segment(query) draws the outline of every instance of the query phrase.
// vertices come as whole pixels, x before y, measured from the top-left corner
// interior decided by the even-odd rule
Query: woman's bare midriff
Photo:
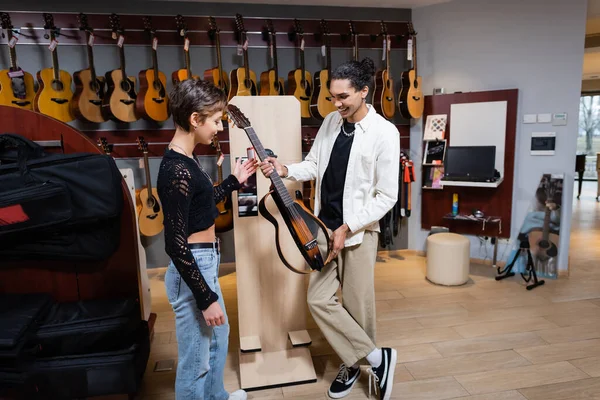
[[[188,243],[199,243],[206,242],[210,243],[214,242],[216,237],[215,230],[215,224],[205,230],[197,232],[193,234],[188,237]]]

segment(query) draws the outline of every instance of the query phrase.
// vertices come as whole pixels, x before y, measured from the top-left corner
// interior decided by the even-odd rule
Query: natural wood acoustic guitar
[[[417,63],[417,48],[416,33],[411,23],[409,23],[409,37],[412,43],[412,68],[402,73],[401,78],[402,87],[399,96],[399,107],[400,113],[404,118],[409,119],[413,118],[416,119],[422,116],[424,109],[424,98],[422,90],[422,78],[418,76]]]
[[[151,17],[143,17],[144,27],[145,31],[150,34],[152,49],[152,67],[139,72],[140,89],[136,101],[136,114],[147,120],[159,122],[163,122],[169,118],[170,112],[168,105],[168,99],[166,91],[166,75],[161,71],[159,71],[157,50],[158,46],[158,38],[156,34],[156,30],[152,27]]]
[[[269,18],[267,21],[267,26],[265,31],[265,35],[269,44],[270,55],[274,67],[261,73],[260,78],[260,95],[266,95],[275,96],[284,94],[284,82],[283,78],[280,78],[278,74],[278,62],[276,38],[276,34],[272,22]]]
[[[120,24],[120,20],[119,16],[115,14],[111,14],[109,20],[112,31],[113,37],[116,41],[119,52],[120,65],[119,69],[106,72],[105,76],[107,85],[107,92],[103,100],[102,110],[106,119],[113,119],[120,122],[135,122],[138,118],[135,112],[135,104],[137,96],[135,88],[136,80],[135,76],[127,76],[126,72],[125,57],[125,33]]]
[[[236,28],[239,34],[241,47],[243,54],[243,66],[239,68],[232,70],[230,74],[230,79],[231,85],[228,99],[230,100],[235,96],[254,96],[258,95],[258,89],[255,71],[250,70],[248,58],[248,41],[242,15],[237,13],[236,18]]]
[[[201,78],[197,75],[193,75],[191,69],[190,53],[189,52],[190,41],[187,32],[188,32],[188,28],[184,18],[182,15],[176,15],[176,21],[177,29],[179,33],[184,39],[184,47],[183,45],[185,64],[185,68],[177,70],[172,73],[172,78],[173,84],[183,81],[190,78],[190,77],[197,80]]]
[[[86,35],[86,44],[88,60],[88,68],[75,72],[73,76],[76,89],[71,105],[72,111],[76,118],[89,122],[100,123],[106,120],[102,113],[102,103],[105,93],[105,78],[102,76],[97,76],[95,71],[93,53],[94,36],[92,28],[88,24],[87,16],[81,12],[78,17],[80,26],[80,30],[84,31]]]
[[[142,151],[144,159],[144,164],[146,180],[146,187],[140,190],[141,209],[138,217],[140,233],[143,235],[148,237],[158,235],[163,229],[163,223],[164,217],[158,194],[157,189],[152,187],[148,155],[148,149],[147,144],[144,138],[141,136],[137,138],[138,148]]]
[[[219,233],[225,232],[233,229],[233,222],[234,224],[232,201],[231,197],[228,196],[216,204],[219,214],[215,222],[215,230]],[[218,155],[217,166],[217,180],[214,184],[214,186],[220,185],[223,181],[223,177],[222,164],[224,160],[224,155],[221,149],[219,140],[215,135],[212,146],[216,149]]]
[[[323,40],[323,46],[325,46],[325,51],[326,67],[314,75],[314,88],[310,105],[310,113],[312,117],[322,121],[329,113],[336,111],[336,108],[332,101],[332,98],[329,90],[331,73],[331,54],[330,33],[327,22],[322,19],[320,23],[321,25],[321,32]]]
[[[39,87],[34,99],[34,110],[63,122],[70,122],[75,118],[71,110],[70,103],[73,97],[73,92],[71,88],[72,78],[68,72],[59,69],[58,46],[58,42],[56,38],[60,31],[54,25],[53,15],[45,12],[43,15],[45,23],[44,28],[49,31],[50,43],[49,48],[52,54],[52,68],[41,69],[37,74]]]
[[[387,119],[391,119],[395,116],[396,105],[394,91],[394,87],[390,65],[390,56],[391,38],[388,34],[386,25],[383,21],[381,22],[382,34],[384,41],[384,53],[386,61],[386,68],[377,71],[375,78],[375,87],[373,101],[373,105],[378,113],[382,115]]]
[[[301,117],[308,119],[311,117],[310,110],[310,105],[312,94],[312,77],[310,72],[306,70],[305,65],[304,40],[304,33],[303,28],[299,21],[295,18],[293,37],[295,37],[296,45],[299,50],[300,56],[300,67],[289,72],[288,77],[288,95],[292,95],[297,98],[300,103]]]
[[[17,56],[15,47],[19,37],[15,35],[14,28],[9,14],[4,12],[0,14],[1,25],[2,29],[6,30],[7,44],[9,50],[10,64],[10,68],[0,71],[0,105],[4,105],[23,109],[32,110],[35,94],[34,81],[33,77],[30,73],[23,70],[17,65]]]

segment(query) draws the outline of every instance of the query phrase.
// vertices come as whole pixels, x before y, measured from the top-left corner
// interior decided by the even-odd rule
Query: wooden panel
[[[13,26],[20,31],[19,44],[49,44],[49,39],[45,39],[44,21],[42,13],[11,12],[10,15]],[[53,13],[55,26],[62,29],[58,38],[60,45],[85,45],[85,33],[79,30],[78,13]],[[126,45],[151,45],[150,36],[144,31],[143,14],[137,15],[119,15],[121,25],[125,31]],[[183,40],[177,30],[175,15],[152,16],[152,25],[157,31],[158,45],[183,45]],[[191,45],[213,46],[213,40],[208,33],[210,29],[208,16],[184,16]],[[381,26],[379,21],[354,21],[355,29],[359,36],[359,48],[382,49],[383,38],[380,34]],[[87,14],[89,26],[93,28],[95,33],[95,45],[115,45],[109,21],[109,14]],[[332,48],[352,48],[349,26],[349,21],[328,21]],[[244,18],[244,27],[248,32],[249,48],[267,46],[262,33],[266,26],[266,18]],[[294,18],[272,19],[275,31],[278,33],[277,40],[278,47],[295,47],[296,43],[289,33],[293,31]],[[236,32],[235,17],[216,17],[216,22],[221,32],[221,46],[237,46],[238,42]],[[320,23],[318,19],[311,20],[303,19],[299,21],[305,33],[305,47],[318,47],[322,46]],[[388,33],[392,36],[391,49],[407,49],[407,40],[405,36],[408,31],[406,22],[386,22]],[[0,44],[6,43],[6,37],[0,37]]]
[[[124,181],[122,181],[124,204],[121,220],[121,242],[119,248],[108,260],[101,262],[33,261],[0,261],[0,293],[18,292],[22,293],[35,291],[51,293],[57,301],[71,301],[79,299],[105,298],[119,296],[138,296],[139,292],[137,275],[138,257],[133,204]],[[62,140],[64,153],[84,152],[102,153],[95,143],[75,129],[68,125],[38,113],[0,105],[0,118],[3,122],[2,132],[18,133],[32,140]]]
[[[504,166],[504,180],[498,188],[446,187],[442,190],[422,190],[422,216],[421,221],[423,229],[429,229],[433,226],[448,226],[452,232],[475,235],[498,236],[502,238],[510,238],[512,201],[514,177],[513,176],[515,151],[518,89],[429,96],[425,96],[424,122],[429,114],[448,114],[448,120],[446,134],[447,139],[451,139],[451,120],[450,109],[452,104],[499,101],[507,101],[507,113]],[[473,209],[482,209],[487,216],[498,216],[501,220],[501,225],[494,223],[487,223],[484,230],[481,223],[443,219],[444,215],[451,213],[453,193],[458,193],[459,201],[459,213],[465,213],[470,214]]]

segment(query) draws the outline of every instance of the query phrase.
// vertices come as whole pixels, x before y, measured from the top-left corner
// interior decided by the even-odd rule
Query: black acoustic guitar
[[[278,254],[281,260],[287,268],[296,273],[309,273],[315,270],[320,271],[325,264],[330,259],[331,251],[328,231],[324,224],[303,204],[301,191],[296,191],[296,199],[292,199],[280,176],[274,171],[270,176],[272,183],[271,191],[262,198],[259,204],[259,212],[270,222],[274,224],[276,232],[276,245]],[[293,239],[302,255],[311,269],[293,267],[285,258],[282,252],[279,239],[280,232],[278,223],[274,215],[267,210],[265,201],[271,195]],[[245,131],[260,160],[267,158],[267,154],[249,120],[236,106],[229,104],[227,108],[227,113],[234,124]],[[322,254],[317,244],[317,236],[321,230],[327,242],[327,254]]]

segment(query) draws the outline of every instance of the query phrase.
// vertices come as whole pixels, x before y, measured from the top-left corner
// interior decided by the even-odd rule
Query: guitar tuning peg
[[[51,36],[47,33],[45,33],[43,37],[44,37],[44,39],[48,40],[50,37]]]

